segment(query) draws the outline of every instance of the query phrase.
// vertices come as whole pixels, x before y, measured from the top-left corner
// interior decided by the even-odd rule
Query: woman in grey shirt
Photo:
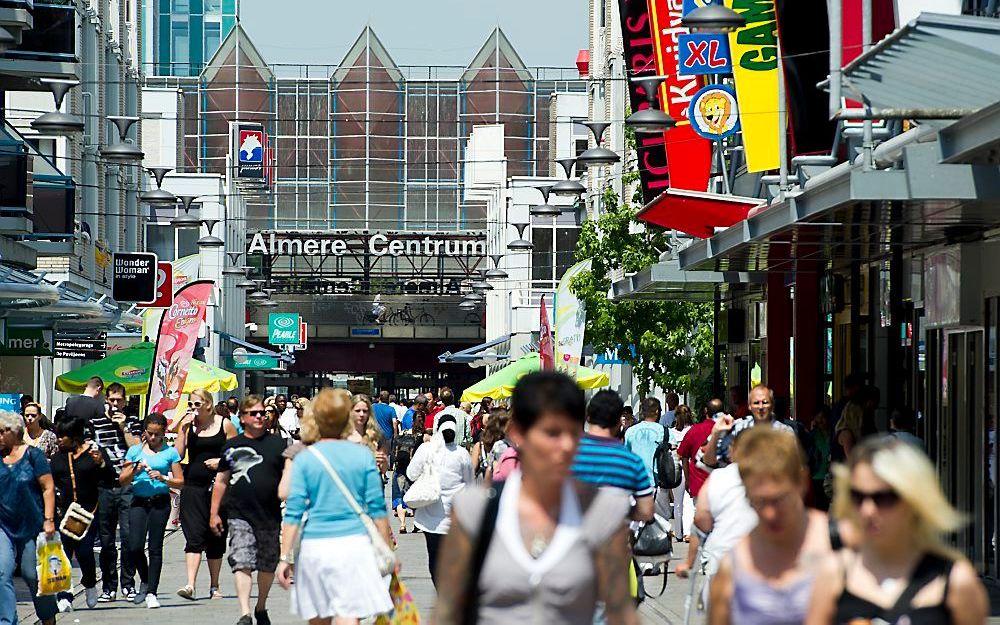
[[[626,520],[630,504],[628,493],[617,489],[592,487],[572,480],[570,471],[585,418],[585,399],[573,380],[560,373],[537,372],[523,377],[513,391],[510,436],[519,450],[520,470],[489,490],[468,488],[456,495],[452,507],[453,522],[441,550],[437,585],[439,592],[434,621],[439,625],[542,625],[591,625],[598,600],[604,603],[609,625],[638,625],[639,621],[629,590],[630,553]]]

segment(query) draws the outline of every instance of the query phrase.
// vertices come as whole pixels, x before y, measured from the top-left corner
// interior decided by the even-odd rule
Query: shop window
[[[63,5],[39,3],[35,2],[32,13],[33,27],[23,32],[21,44],[5,53],[8,58],[44,60],[76,61],[76,8],[74,4]]]

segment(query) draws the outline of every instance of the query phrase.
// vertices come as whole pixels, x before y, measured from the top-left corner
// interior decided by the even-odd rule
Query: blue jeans
[[[19,560],[21,575],[32,596],[36,614],[40,620],[45,621],[54,618],[58,611],[55,596],[36,597],[38,584],[36,566],[36,546],[35,539],[31,538],[17,545],[5,532],[0,531],[0,625],[14,625],[18,624],[16,598],[13,582],[14,573]]]

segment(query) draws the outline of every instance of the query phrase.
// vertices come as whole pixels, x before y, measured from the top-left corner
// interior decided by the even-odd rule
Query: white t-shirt
[[[451,503],[454,495],[473,481],[473,471],[471,459],[468,451],[454,443],[445,445],[439,434],[433,440],[418,447],[407,468],[407,477],[415,482],[423,472],[426,463],[433,463],[441,488],[441,497],[439,501],[414,511],[414,525],[426,533],[446,534],[450,528]]]
[[[755,528],[758,521],[758,517],[746,498],[744,487],[736,463],[713,471],[699,494],[699,505],[704,497],[707,501],[708,507],[713,519],[713,528],[705,542],[703,549],[708,561],[707,574],[712,575],[717,571],[722,558],[732,550],[738,542]]]
[[[289,406],[279,415],[278,422],[279,424],[286,432],[291,433],[298,431],[300,427],[297,411],[294,407]]]
[[[402,421],[403,417],[408,409],[403,406],[396,403],[390,403],[389,406],[393,408],[396,413],[396,417],[398,421]]]

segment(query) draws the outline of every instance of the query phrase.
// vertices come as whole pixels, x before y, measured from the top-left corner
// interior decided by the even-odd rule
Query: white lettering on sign
[[[385,234],[377,233],[368,238],[366,251],[373,256],[390,256],[394,257],[415,256],[481,257],[486,255],[486,244],[485,240],[465,239],[444,239],[437,237],[394,239]],[[347,239],[327,238],[281,238],[275,233],[256,233],[252,237],[247,250],[248,254],[303,256],[327,255],[344,256],[350,251]]]

